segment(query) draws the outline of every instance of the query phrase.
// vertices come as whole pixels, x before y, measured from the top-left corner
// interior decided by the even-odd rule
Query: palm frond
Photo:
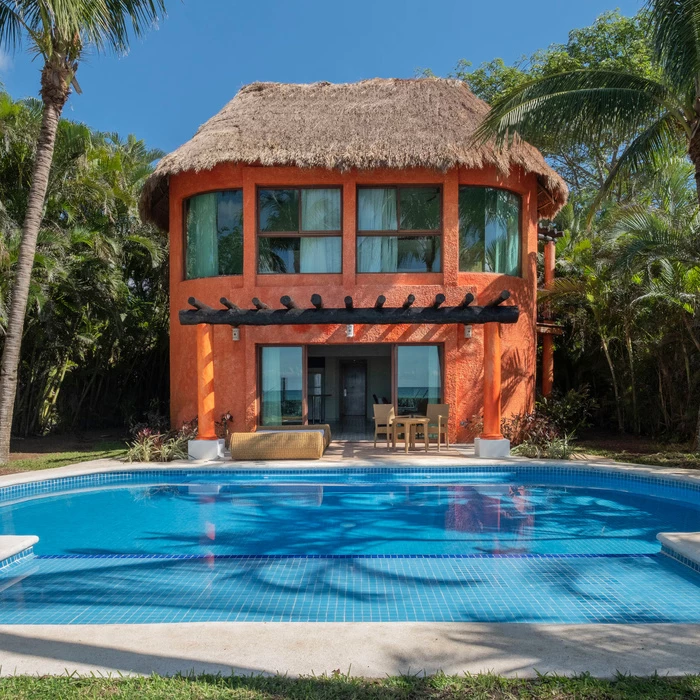
[[[656,60],[663,70],[666,80],[680,93],[694,97],[696,90],[694,82],[700,74],[700,3],[696,0],[651,0],[647,3],[652,31],[651,42]]]
[[[494,137],[500,146],[515,139],[516,134],[537,146],[552,140],[562,143],[581,143],[599,141],[605,136],[615,135],[621,142],[628,140],[655,121],[670,113],[682,121],[682,106],[669,89],[659,82],[622,71],[600,70],[577,70],[558,74],[526,83],[495,104],[475,135],[476,141],[482,143]]]
[[[676,149],[683,136],[682,127],[674,113],[666,112],[657,119],[632,140],[611,169],[606,179],[589,208],[586,220],[587,226],[591,223],[602,202],[606,199],[614,182],[620,177],[648,168],[658,167],[659,160],[666,157]]]

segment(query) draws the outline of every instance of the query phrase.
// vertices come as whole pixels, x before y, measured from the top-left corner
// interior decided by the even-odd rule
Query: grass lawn
[[[93,434],[80,436],[53,436],[12,441],[10,463],[0,467],[0,474],[6,474],[25,471],[43,470],[96,459],[122,457],[126,452],[126,446],[123,439],[110,435]]]
[[[596,699],[657,698],[666,700],[700,698],[700,675],[677,678],[643,678],[621,677],[614,680],[599,680],[584,676],[573,678],[546,676],[533,680],[506,679],[491,675],[473,676],[406,676],[372,680],[350,677],[337,673],[329,677],[325,676],[299,678],[250,676],[156,677],[126,679],[63,677],[59,678],[17,677],[0,680],[0,698],[27,699],[59,698],[63,699],[104,698],[114,699],[127,698],[176,700],[234,698],[243,700],[326,699],[332,700],[429,699],[450,700],[454,698],[493,699],[504,700],[513,698],[548,699]]]
[[[700,454],[691,451],[689,444],[668,444],[660,443],[639,436],[602,434],[584,436],[576,442],[576,452],[580,457],[589,455],[611,459],[617,461],[643,465],[673,467],[691,469],[700,469]]]

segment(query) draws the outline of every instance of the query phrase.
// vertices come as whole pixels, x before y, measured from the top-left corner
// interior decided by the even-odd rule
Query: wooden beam
[[[471,293],[467,293],[459,306],[459,308],[465,308],[469,307],[471,303],[475,300],[475,296]]]
[[[319,310],[323,308],[323,303],[321,295],[317,294],[313,294],[311,297],[311,302],[314,307]]]
[[[225,297],[221,297],[220,299],[220,303],[224,306],[233,311],[237,312],[241,310],[237,305],[233,303]]]
[[[269,309],[269,306],[256,297],[255,296],[252,300],[253,305],[259,310],[264,310]]]
[[[384,305],[386,302],[386,297],[383,295],[381,295],[377,297],[374,308],[378,310],[382,309]]]
[[[435,296],[435,299],[433,305],[433,309],[437,309],[445,302],[446,298],[444,294],[440,293]]]
[[[415,301],[415,297],[413,294],[409,294],[403,304],[403,309],[407,309],[411,307],[414,303]]]
[[[349,310],[353,309],[353,301],[352,296],[347,296],[344,298],[345,308]]]
[[[382,306],[371,308],[341,308],[303,309],[247,310],[236,311],[228,309],[192,309],[180,311],[179,316],[181,325],[196,325],[202,323],[237,326],[300,325],[362,324],[375,325],[419,324],[463,324],[468,325],[488,323],[516,323],[519,316],[519,310],[517,306],[492,305],[485,306],[428,307],[390,308]]]
[[[188,304],[189,304],[196,309],[202,311],[213,311],[213,308],[196,299],[195,297],[188,297]]]
[[[497,297],[487,305],[493,307],[498,306],[510,298],[511,294],[509,290],[503,290]]]
[[[297,309],[298,307],[290,295],[285,295],[280,298],[280,303],[288,309]]]

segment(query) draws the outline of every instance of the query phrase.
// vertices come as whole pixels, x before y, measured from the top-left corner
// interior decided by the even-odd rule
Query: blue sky
[[[565,42],[569,29],[590,24],[602,11],[618,8],[625,14],[635,14],[643,0],[357,0],[340,4],[337,0],[252,0],[168,0],[168,17],[142,40],[136,41],[127,57],[88,57],[77,74],[84,94],[72,96],[66,108],[66,117],[84,121],[96,129],[136,134],[154,147],[171,150],[189,138],[201,123],[218,111],[245,84],[253,81],[310,82],[321,80],[344,82],[374,77],[413,77],[417,68],[429,67],[438,75],[447,75],[461,57],[476,64],[499,56],[507,62],[555,42]],[[0,80],[14,97],[34,96],[38,91],[40,63],[22,51],[12,56],[0,54]]]

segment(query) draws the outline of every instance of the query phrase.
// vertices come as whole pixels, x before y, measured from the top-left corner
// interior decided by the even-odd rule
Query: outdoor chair
[[[444,436],[446,446],[449,450],[449,434],[448,430],[449,412],[449,404],[428,404],[426,410],[426,417],[430,420],[427,428],[428,434],[437,433],[437,446],[439,452],[440,450],[442,436]]]
[[[395,416],[393,404],[373,404],[373,412],[375,425],[374,440],[374,446],[376,449],[378,436],[385,435],[387,442],[387,448],[389,448],[393,434],[392,424]]]

